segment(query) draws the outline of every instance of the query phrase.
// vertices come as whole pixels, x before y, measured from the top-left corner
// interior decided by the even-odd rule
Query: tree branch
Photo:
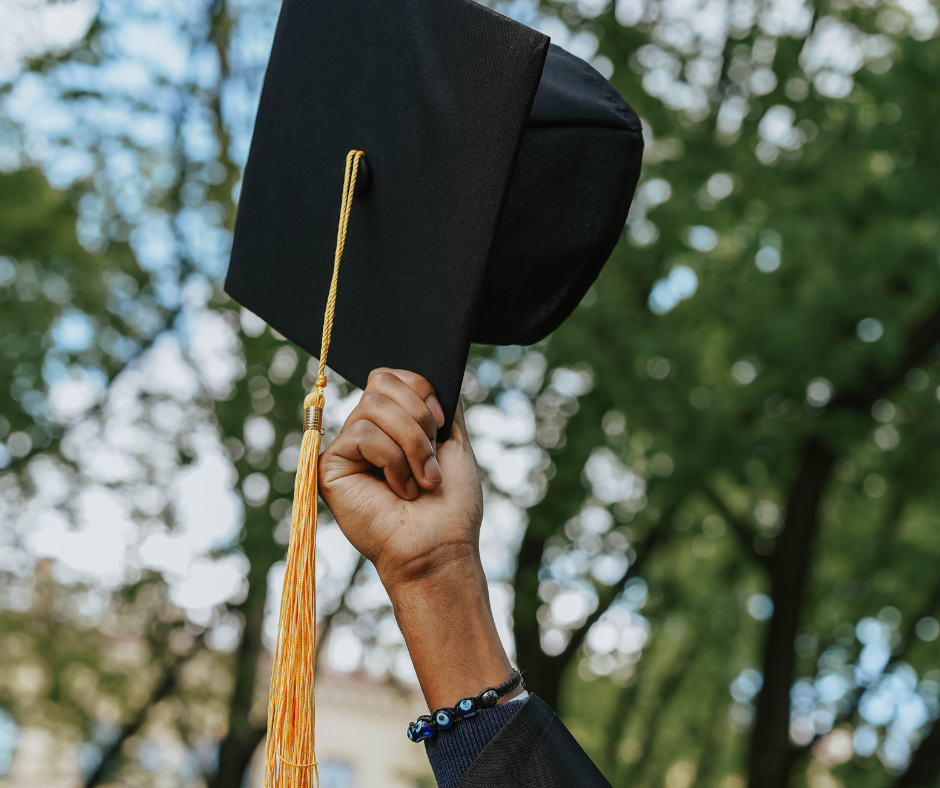
[[[607,592],[603,597],[599,594],[598,606],[586,619],[584,624],[574,632],[564,650],[555,658],[560,665],[562,670],[575,655],[583,643],[589,630],[600,618],[623,591],[627,581],[635,576],[657,546],[666,539],[662,523],[669,524],[679,505],[675,505],[665,513],[656,527],[651,527],[641,547],[637,552],[637,557],[620,583],[614,586],[608,587]]]
[[[356,566],[350,576],[349,582],[340,596],[339,601],[335,609],[325,615],[319,627],[318,636],[318,644],[324,643],[330,632],[335,617],[341,612],[348,609],[345,604],[346,595],[355,581],[355,579],[366,563],[365,555],[359,554]],[[318,651],[316,657],[319,663],[319,656],[323,649],[318,647]]]
[[[901,662],[906,655],[916,635],[916,623],[923,618],[937,613],[940,608],[940,581],[933,588],[918,614],[909,618],[906,630],[902,637],[902,646],[893,654],[885,672],[891,667]],[[857,688],[853,694],[850,703],[842,709],[835,722],[839,722],[847,719],[857,712],[858,704],[865,688]],[[796,754],[801,755],[811,749],[825,734],[817,734],[809,743],[793,748]],[[938,765],[938,776],[940,776],[940,765]],[[919,757],[915,753],[915,760]],[[921,748],[925,745],[921,743]]]
[[[172,694],[176,688],[181,670],[190,659],[201,650],[205,636],[205,632],[198,636],[193,646],[187,653],[177,656],[166,669],[161,679],[154,689],[149,699],[138,711],[131,721],[122,727],[118,736],[103,753],[99,764],[84,782],[84,788],[93,788],[101,784],[108,775],[120,755],[126,741],[138,733],[146,722],[152,709]]]
[[[882,373],[870,367],[865,376],[868,384],[857,390],[836,396],[827,407],[827,412],[841,408],[868,411],[874,402],[886,395],[890,390],[901,383],[908,372],[928,357],[940,340],[940,304],[913,331],[909,337],[901,360],[895,369],[889,373]]]
[[[644,752],[640,764],[641,774],[634,780],[629,768],[619,784],[626,785],[648,785],[657,784],[656,780],[646,779],[658,760],[650,756],[658,735],[662,731],[660,722],[673,701],[678,697],[691,667],[702,657],[694,639],[689,637],[689,641],[673,659],[666,673],[665,679],[661,682],[657,700],[650,718],[644,728],[648,735],[643,743]]]
[[[747,554],[766,569],[770,570],[770,562],[769,557],[758,553],[754,546],[754,540],[757,535],[749,526],[735,515],[716,491],[704,483],[701,490],[712,505],[729,525]]]
[[[628,724],[630,708],[635,707],[640,681],[635,675],[632,684],[621,689],[608,723],[606,741],[604,750],[609,769],[608,773],[612,776],[616,774],[619,763],[619,748]]]

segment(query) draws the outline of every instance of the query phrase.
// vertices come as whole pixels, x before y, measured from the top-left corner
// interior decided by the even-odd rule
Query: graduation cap
[[[532,344],[556,329],[578,304],[608,258],[622,232],[639,173],[643,141],[638,117],[605,79],[587,63],[550,44],[546,36],[469,0],[285,0],[277,27],[241,191],[226,292],[315,357],[320,353],[321,320],[329,292],[345,156],[352,149],[364,152],[345,245],[330,353],[330,367],[362,388],[375,367],[404,368],[422,375],[432,384],[445,413],[444,439],[456,408],[470,344]]]
[[[424,376],[434,388],[447,420],[437,437],[446,438],[456,409],[470,343],[532,344],[556,329],[581,300],[620,238],[638,178],[643,147],[640,120],[597,70],[548,42],[548,37],[470,0],[283,0],[242,185],[226,290],[232,297],[320,360],[317,388],[305,401],[305,429],[295,490],[293,522],[269,712],[268,758],[265,785],[306,785],[313,758],[311,714],[315,628],[311,611],[313,544],[317,508],[316,473],[327,349],[331,368],[362,388],[375,367],[405,368]]]

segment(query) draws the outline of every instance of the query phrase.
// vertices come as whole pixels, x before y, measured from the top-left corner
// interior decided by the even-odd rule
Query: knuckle
[[[419,378],[422,385],[420,387],[420,395],[423,400],[426,401],[432,397],[436,397],[436,393],[434,388],[425,378]]]
[[[391,479],[404,481],[406,478],[406,474],[410,473],[404,455],[397,446],[388,446],[383,459],[382,466],[386,475]]]
[[[326,449],[321,455],[318,460],[317,473],[318,479],[323,480],[325,469],[329,467],[332,461],[333,456],[332,452],[332,446]]]
[[[422,430],[417,429],[410,430],[406,440],[408,454],[412,456],[422,456],[430,454],[430,446],[428,437]]]
[[[396,477],[405,482],[411,474],[410,466],[405,455],[401,450],[396,450],[388,466]]]
[[[387,384],[394,375],[388,367],[381,367],[373,370],[368,377],[368,386]]]
[[[417,418],[417,422],[424,432],[431,432],[432,434],[436,432],[436,421],[429,408],[425,407]]]
[[[426,379],[422,376],[416,373],[412,373],[407,380],[409,386],[417,395],[423,399],[425,399],[433,394],[433,389]]]
[[[389,370],[396,378],[419,396],[423,398],[433,395],[433,389],[427,380],[419,374],[408,370]]]
[[[318,468],[318,486],[321,496],[328,497],[332,491],[334,482],[333,476],[329,473],[329,465],[325,463]]]
[[[372,423],[364,419],[360,419],[354,423],[350,429],[350,436],[356,439],[360,440],[368,438],[371,434]]]
[[[366,391],[363,395],[360,401],[361,406],[367,410],[378,411],[385,407],[390,399],[387,396],[377,391]]]

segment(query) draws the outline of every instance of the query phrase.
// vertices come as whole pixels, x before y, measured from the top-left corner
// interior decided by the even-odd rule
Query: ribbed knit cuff
[[[498,731],[528,702],[528,693],[524,696],[478,712],[474,717],[462,720],[448,730],[440,731],[430,739],[425,741],[427,755],[439,788],[455,788],[477,756]]]

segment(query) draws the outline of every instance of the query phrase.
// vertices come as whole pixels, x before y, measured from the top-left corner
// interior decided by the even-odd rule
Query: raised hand
[[[503,682],[512,669],[496,631],[479,554],[479,533],[482,516],[482,493],[478,471],[460,407],[448,440],[439,445],[435,438],[445,416],[429,383],[420,376],[403,370],[380,369],[372,373],[362,399],[319,462],[319,491],[345,535],[375,566],[391,600],[429,707],[434,709]]]

